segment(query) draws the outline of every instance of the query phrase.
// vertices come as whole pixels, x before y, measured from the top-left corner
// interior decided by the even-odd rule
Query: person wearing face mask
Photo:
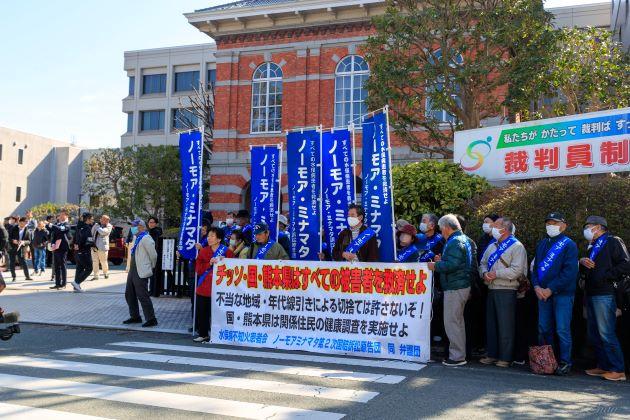
[[[621,302],[617,302],[613,282],[618,281],[625,275],[630,275],[630,257],[622,239],[609,233],[606,219],[599,216],[589,216],[584,225],[584,237],[589,243],[587,255],[580,259],[580,269],[585,278],[585,287],[588,324],[587,328],[589,339],[595,350],[597,361],[597,368],[585,370],[589,376],[598,376],[611,381],[626,381],[623,351],[615,331],[617,308],[622,306]]]
[[[417,231],[413,225],[409,224],[403,225],[397,229],[397,261],[401,263],[414,263],[418,262],[420,254],[418,249],[415,244],[415,242]]]
[[[479,252],[478,253],[478,259],[480,263],[486,250],[491,243],[496,242],[492,235],[492,228],[493,224],[500,216],[496,214],[490,214],[485,216],[483,220],[482,229],[483,233],[479,238],[477,242]]]
[[[332,251],[332,257],[334,261],[345,261],[352,262],[356,261],[365,262],[378,262],[378,244],[375,231],[365,225],[364,222],[365,213],[363,207],[357,204],[353,204],[349,206],[347,214],[347,222],[349,227],[341,231]]]
[[[253,232],[255,236],[255,242],[250,247],[248,258],[250,259],[265,260],[289,260],[290,258],[281,245],[277,242],[271,239],[268,225],[264,222],[259,222],[253,226]]]
[[[572,344],[571,327],[572,313],[578,274],[578,251],[575,242],[565,235],[567,224],[563,215],[558,212],[551,212],[545,220],[547,237],[541,240],[537,245],[531,278],[531,282],[538,300],[539,318],[538,322],[539,344],[554,345],[554,332],[558,338],[560,359],[556,375],[565,375],[570,372],[572,364]]]
[[[209,341],[210,319],[211,311],[212,272],[214,264],[226,257],[230,257],[231,253],[228,247],[222,244],[224,233],[222,229],[215,227],[209,227],[207,237],[208,246],[201,249],[196,259],[195,268],[197,276],[196,299],[196,313],[195,322],[198,335],[193,341],[201,343]]]
[[[145,321],[142,327],[153,327],[158,325],[151,299],[148,290],[148,282],[153,273],[157,260],[157,253],[155,248],[155,244],[149,233],[145,222],[141,219],[137,219],[132,222],[132,227],[137,227],[137,234],[131,248],[131,262],[126,284],[125,297],[129,310],[130,318],[124,321],[123,324],[129,324],[142,323],[138,302],[142,307]]]
[[[419,242],[420,258],[420,262],[425,262],[432,261],[436,255],[441,255],[445,242],[443,236],[437,231],[438,227],[438,217],[434,214],[429,213],[427,214],[423,214],[419,228],[421,233],[423,236]]]
[[[515,338],[516,308],[517,290],[519,286],[519,279],[527,276],[527,254],[524,246],[512,235],[513,225],[512,220],[506,217],[500,217],[492,225],[491,233],[495,241],[488,246],[483,255],[479,267],[479,274],[489,289],[487,299],[486,319],[487,347],[487,356],[481,359],[480,362],[487,365],[494,364],[499,367],[506,368],[510,366],[514,354]]]
[[[244,240],[242,232],[238,230],[233,231],[229,241],[229,250],[228,257],[231,258],[248,259],[249,248],[246,244]]]
[[[452,214],[448,214],[439,219],[438,224],[443,236],[447,241],[441,256],[435,256],[435,262],[427,262],[428,269],[440,274],[440,281],[444,294],[444,308],[443,312],[446,334],[449,340],[449,356],[441,363],[449,367],[465,365],[467,363],[466,356],[466,338],[464,314],[465,305],[469,298],[471,287],[471,277],[470,273],[474,258],[470,242],[461,230],[461,226],[456,216]]]
[[[224,231],[224,242],[226,245],[229,243],[232,232],[236,230],[238,228],[236,224],[235,223],[236,213],[234,212],[228,212],[226,217]]]
[[[128,232],[125,243],[127,249],[126,268],[126,272],[129,272],[130,268],[131,260],[131,247],[132,247],[139,229],[135,226],[131,226]]]

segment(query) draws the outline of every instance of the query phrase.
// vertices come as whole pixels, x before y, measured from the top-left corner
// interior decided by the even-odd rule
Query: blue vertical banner
[[[179,150],[181,163],[182,177],[182,194],[183,198],[182,203],[183,207],[182,211],[178,251],[183,258],[190,260],[196,258],[197,252],[195,245],[199,240],[199,232],[201,221],[202,179],[203,174],[202,159],[202,133],[198,131],[190,131],[192,132],[181,133],[179,140]]]
[[[376,231],[379,247],[380,262],[394,262],[396,252],[395,248],[394,215],[391,174],[391,152],[389,134],[389,125],[386,107],[383,112],[379,111],[363,120],[362,165],[363,189],[362,198],[366,216],[366,224]]]
[[[290,240],[290,257],[294,260],[304,260],[319,261],[318,255],[321,249],[321,221],[320,198],[321,185],[320,146],[320,132],[316,130],[306,130],[287,133],[287,164],[290,220],[288,229]]]
[[[251,147],[251,221],[253,225],[259,222],[265,222],[269,226],[270,236],[270,240],[277,241],[278,219],[280,200],[280,179],[281,157],[281,145],[271,145],[267,146],[259,146]]]
[[[354,156],[354,147],[350,131],[345,129],[327,130],[322,135],[322,201],[322,219],[324,231],[324,236],[330,250],[332,250],[341,231],[347,228],[346,214],[349,205],[355,201]]]

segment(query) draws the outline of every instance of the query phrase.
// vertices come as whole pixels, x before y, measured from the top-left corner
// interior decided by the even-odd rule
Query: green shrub
[[[529,258],[533,256],[536,243],[545,236],[544,220],[547,214],[553,211],[558,211],[564,214],[568,223],[567,234],[577,242],[580,249],[584,250],[587,245],[582,233],[584,221],[588,215],[600,215],[607,219],[611,233],[621,237],[627,244],[630,237],[630,222],[628,210],[630,206],[630,177],[611,176],[591,178],[584,177],[561,177],[552,179],[527,182],[488,191],[469,205],[470,222],[468,231],[471,237],[476,238],[481,235],[481,226],[484,215],[494,213],[507,216],[513,219],[517,229],[516,236],[526,246]]]
[[[79,206],[75,204],[67,203],[63,204],[59,204],[48,202],[46,202],[33,207],[30,209],[33,213],[33,217],[38,220],[45,220],[46,216],[51,215],[56,216],[61,210],[65,210],[67,212],[70,219],[74,219],[78,215]]]
[[[402,218],[413,224],[418,224],[423,213],[434,213],[438,216],[449,213],[459,213],[463,211],[467,202],[475,196],[490,189],[490,185],[481,177],[467,174],[456,164],[434,160],[424,160],[422,161],[393,167],[392,173],[396,219]]]

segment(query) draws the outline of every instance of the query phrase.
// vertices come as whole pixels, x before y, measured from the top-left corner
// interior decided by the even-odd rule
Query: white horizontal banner
[[[225,259],[214,266],[212,298],[212,318],[211,343],[293,350],[428,362],[430,355],[430,327],[432,274],[424,263],[402,264],[291,261],[267,261],[232,259]]]

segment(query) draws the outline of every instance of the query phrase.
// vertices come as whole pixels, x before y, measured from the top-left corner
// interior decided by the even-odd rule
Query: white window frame
[[[283,76],[282,68],[273,62],[265,62],[256,68],[253,74],[252,79],[251,107],[250,124],[250,134],[273,133],[282,133],[282,128],[279,130],[270,130],[270,123],[271,121],[269,117],[271,108],[277,108],[279,111],[280,123],[282,127],[282,122]],[[264,110],[265,120],[264,129],[259,131],[254,124],[254,110]],[[279,86],[280,92],[272,95],[279,95],[280,102],[276,101],[276,105],[270,106],[270,84],[279,82]],[[265,102],[265,106],[254,106],[254,98],[257,93],[257,91],[264,82],[265,88],[264,94]],[[265,77],[256,78],[256,73],[265,66]],[[270,74],[272,68],[277,69],[281,75],[271,77]]]
[[[430,115],[434,116],[437,112],[440,114],[439,118],[434,118],[441,124],[447,125],[451,124],[457,124],[458,120],[456,116],[449,113],[444,109],[435,109],[430,106],[430,99],[427,94],[427,96],[425,99],[425,115]],[[463,57],[460,53],[457,56],[457,61],[449,64],[452,67],[458,66],[463,64]],[[433,55],[439,57],[440,60],[442,58],[441,49],[438,49],[434,51]],[[452,94],[451,98],[461,102],[461,98],[457,95]],[[436,83],[444,83],[444,78],[440,76]],[[428,92],[429,88],[427,87],[426,91]]]
[[[354,107],[354,103],[359,101],[355,101],[355,84],[359,77],[367,75],[369,78],[370,72],[369,64],[361,55],[348,55],[339,61],[335,70],[335,81],[334,104],[334,125],[337,127],[345,127],[350,123],[357,123],[361,122],[356,120],[360,120],[361,115],[357,116],[360,118],[354,118],[355,111]],[[340,77],[341,78],[350,76],[350,101],[342,100],[338,100],[337,95]],[[360,59],[367,65],[367,70],[354,70],[356,57]],[[350,71],[341,71],[339,67],[350,58],[351,62]],[[350,103],[350,115],[344,118],[343,113],[345,106],[348,102]],[[349,122],[341,121],[341,125],[338,124],[338,119],[343,119],[351,118]],[[366,99],[367,97],[367,91],[365,87],[361,89],[366,91]],[[365,99],[360,102],[365,103]]]

